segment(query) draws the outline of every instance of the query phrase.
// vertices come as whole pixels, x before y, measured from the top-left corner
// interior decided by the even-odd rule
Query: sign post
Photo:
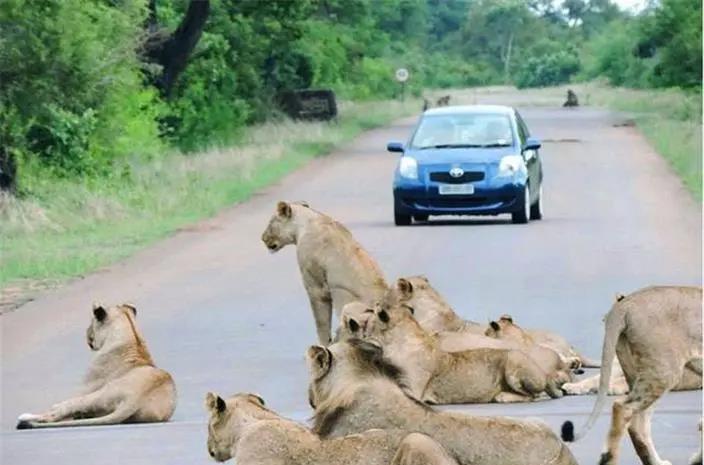
[[[395,77],[397,81],[401,84],[401,101],[404,101],[405,95],[405,84],[409,77],[409,71],[405,68],[398,68],[395,73]]]

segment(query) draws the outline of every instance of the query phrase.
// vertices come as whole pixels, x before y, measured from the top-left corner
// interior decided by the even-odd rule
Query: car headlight
[[[500,160],[498,174],[497,176],[502,177],[509,177],[514,175],[519,172],[525,171],[526,169],[525,163],[522,156],[518,155],[509,155],[504,157]]]
[[[418,179],[418,166],[417,162],[414,158],[407,156],[401,156],[399,164],[399,173],[402,177],[410,179]]]

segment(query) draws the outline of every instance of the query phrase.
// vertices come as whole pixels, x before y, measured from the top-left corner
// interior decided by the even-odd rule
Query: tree
[[[203,32],[210,10],[210,0],[191,0],[186,13],[177,29],[172,34],[166,34],[158,25],[157,19],[156,0],[149,0],[149,14],[147,26],[149,33],[149,37],[145,44],[145,53],[149,60],[160,65],[161,70],[154,80],[154,84],[166,98],[170,96],[174,85],[178,77],[184,70],[189,58],[196,46]]]
[[[466,42],[466,52],[469,56],[476,55],[483,56],[501,68],[504,82],[509,83],[511,79],[511,65],[517,42],[524,46],[534,32],[529,24],[534,19],[525,1],[519,0],[479,0],[472,4],[467,22],[463,31],[464,38]]]

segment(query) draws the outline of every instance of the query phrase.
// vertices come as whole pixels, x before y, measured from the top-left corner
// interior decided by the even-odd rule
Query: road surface
[[[558,332],[591,357],[599,357],[603,331],[601,319],[618,291],[626,293],[650,284],[699,284],[701,280],[701,214],[698,206],[634,128],[613,126],[623,118],[600,110],[520,106],[532,132],[546,141],[542,152],[545,168],[545,220],[525,225],[512,225],[507,217],[453,221],[407,228],[393,227],[390,182],[396,157],[384,151],[386,141],[406,138],[413,119],[367,133],[333,155],[318,160],[274,186],[213,219],[187,229],[121,263],[57,290],[2,317],[2,463],[10,465],[108,464],[191,465],[212,463],[207,453],[204,396],[207,391],[229,394],[241,391],[257,391],[276,412],[304,421],[309,417],[304,350],[316,340],[313,321],[291,246],[272,256],[258,239],[278,199],[304,200],[345,223],[381,265],[389,279],[424,272],[462,315],[481,322],[508,312],[524,327],[548,328]],[[24,431],[14,431],[17,414],[41,410],[77,391],[90,357],[84,337],[93,301],[137,303],[139,322],[157,364],[174,374],[180,398],[173,420],[167,424]],[[670,393],[658,404],[653,423],[654,439],[662,457],[682,465],[698,446],[697,424],[702,412],[701,392]],[[566,418],[582,424],[596,397],[586,395],[523,405],[487,405],[452,407],[470,412],[544,418],[556,431]],[[607,408],[587,438],[571,447],[581,464],[597,463],[611,411]],[[630,441],[624,438],[622,464],[637,464]]]

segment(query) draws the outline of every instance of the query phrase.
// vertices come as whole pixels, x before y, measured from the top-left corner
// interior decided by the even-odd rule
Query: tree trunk
[[[17,174],[17,168],[15,159],[11,152],[5,147],[0,146],[0,190],[9,192],[13,192],[16,190]]]
[[[184,70],[188,60],[203,32],[210,10],[210,0],[191,0],[187,11],[179,26],[173,33],[166,37],[160,34],[156,21],[156,0],[149,0],[149,7],[150,12],[147,22],[147,28],[150,36],[145,45],[146,54],[150,61],[161,65],[162,71],[154,83],[164,96],[168,98],[178,77]]]
[[[515,33],[511,32],[509,37],[507,46],[507,50],[504,57],[504,80],[505,84],[510,84],[510,64],[512,49],[512,45]]]

